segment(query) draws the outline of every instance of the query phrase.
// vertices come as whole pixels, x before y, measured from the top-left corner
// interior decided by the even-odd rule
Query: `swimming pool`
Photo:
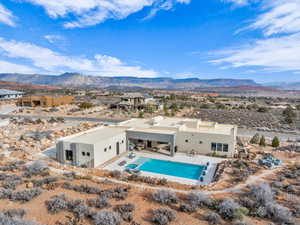
[[[174,162],[170,161],[154,159],[148,158],[140,157],[132,163],[126,166],[126,168],[131,169],[137,169],[142,171],[155,173],[185,178],[189,179],[198,180],[199,178],[203,173],[206,167],[207,166],[201,165],[197,165],[178,162]]]

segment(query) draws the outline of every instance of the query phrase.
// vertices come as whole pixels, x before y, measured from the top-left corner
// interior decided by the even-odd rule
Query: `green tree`
[[[260,135],[257,133],[251,138],[250,143],[253,144],[258,144],[260,139]]]
[[[138,117],[140,118],[144,118],[144,112],[143,111],[139,111],[139,113]]]
[[[272,147],[276,147],[275,148],[280,146],[280,141],[278,137],[276,136],[275,136],[272,141]]]
[[[282,113],[285,118],[285,121],[290,124],[292,124],[297,116],[297,115],[293,108],[290,105],[286,107],[287,108],[283,110],[283,113]]]
[[[82,102],[79,104],[79,108],[82,109],[87,109],[95,107],[95,105],[93,103],[89,102]]]
[[[265,147],[266,145],[266,141],[264,136],[261,136],[259,143],[259,146]]]

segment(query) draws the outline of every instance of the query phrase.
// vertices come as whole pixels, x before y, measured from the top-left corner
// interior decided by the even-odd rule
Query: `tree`
[[[259,144],[260,136],[257,132],[251,139],[250,142],[252,144]]]
[[[265,147],[266,145],[266,141],[264,136],[261,136],[259,143],[260,146]]]
[[[82,109],[87,109],[95,107],[95,105],[93,103],[89,102],[82,102],[79,104],[79,108]]]
[[[144,118],[144,112],[143,111],[139,111],[139,113],[138,117],[140,118]]]
[[[276,147],[275,148],[280,146],[280,141],[278,137],[276,136],[275,136],[272,141],[272,147]]]
[[[263,113],[268,112],[268,108],[266,107],[259,107],[257,111],[258,112],[259,112]]]
[[[295,121],[294,120],[297,116],[297,115],[292,107],[290,105],[286,107],[287,108],[283,110],[283,116],[285,117],[285,121],[290,124],[291,124]]]

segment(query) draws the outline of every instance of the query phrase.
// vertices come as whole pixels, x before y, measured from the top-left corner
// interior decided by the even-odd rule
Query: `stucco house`
[[[111,126],[101,126],[85,132],[61,139],[57,143],[57,160],[62,163],[66,163],[76,166],[96,167],[112,159],[117,156],[130,150],[135,150],[140,151],[145,150],[168,155],[173,156],[178,152],[207,155],[215,152],[228,157],[232,157],[236,152],[236,144],[237,126],[203,121],[197,119],[177,118],[171,118],[158,116],[151,119],[133,119]]]

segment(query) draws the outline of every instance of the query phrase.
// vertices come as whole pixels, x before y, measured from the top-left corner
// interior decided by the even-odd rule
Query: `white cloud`
[[[145,20],[153,18],[158,12],[162,10],[167,11],[173,9],[174,5],[178,3],[185,4],[189,4],[191,0],[161,0],[163,1],[159,1],[155,2],[153,8],[152,8],[147,16],[142,19]]]
[[[64,18],[70,15],[74,16],[76,20],[65,22],[64,25],[66,28],[70,28],[92,26],[103,22],[108,19],[123,19],[134,13],[139,11],[146,7],[158,4],[164,4],[164,2],[171,2],[175,3],[188,4],[191,0],[75,0],[20,0],[18,1],[29,2],[43,7],[49,15],[53,18],[57,18],[59,17]]]
[[[210,62],[218,64],[226,63],[230,64],[234,68],[250,66],[257,66],[276,71],[291,71],[296,70],[300,71],[300,33],[277,38],[270,38],[262,40],[258,40],[251,44],[237,47],[237,48],[225,51],[219,52],[218,51],[217,55],[225,55],[221,58]]]
[[[13,63],[5,61],[0,60],[0,73],[30,73],[34,73],[38,72],[34,69],[30,67],[23,65]]]
[[[14,21],[15,17],[13,16],[12,12],[7,9],[0,3],[0,23],[3,23],[10,26],[16,26],[15,22]]]
[[[261,13],[252,23],[243,30],[261,30],[265,37],[254,41],[250,44],[231,47],[233,48],[217,52],[215,56],[219,58],[211,61],[211,63],[218,64],[223,64],[221,68],[253,67],[257,66],[267,70],[278,71],[300,71],[300,0],[261,0]]]
[[[94,57],[94,59],[89,59],[85,57],[71,56],[66,56],[47,48],[42,47],[29,43],[24,42],[10,41],[0,38],[0,54],[10,58],[20,59],[24,59],[29,61],[35,67],[45,71],[50,72],[58,73],[68,71],[73,71],[87,73],[92,75],[115,76],[129,76],[150,77],[154,77],[158,75],[155,71],[149,70],[145,70],[138,66],[130,66],[118,59],[110,56],[101,55],[99,54]]]
[[[259,16],[254,23],[249,26],[249,28],[254,29],[263,29],[264,35],[269,36],[275,34],[287,33],[291,33],[300,31],[300,0],[288,0],[284,1],[280,0],[274,0],[271,2],[266,4],[265,9],[266,7],[267,11]]]
[[[57,41],[63,41],[64,39],[64,37],[60,35],[52,35],[48,34],[50,35],[45,35],[44,37],[48,42],[52,44],[56,42]]]

